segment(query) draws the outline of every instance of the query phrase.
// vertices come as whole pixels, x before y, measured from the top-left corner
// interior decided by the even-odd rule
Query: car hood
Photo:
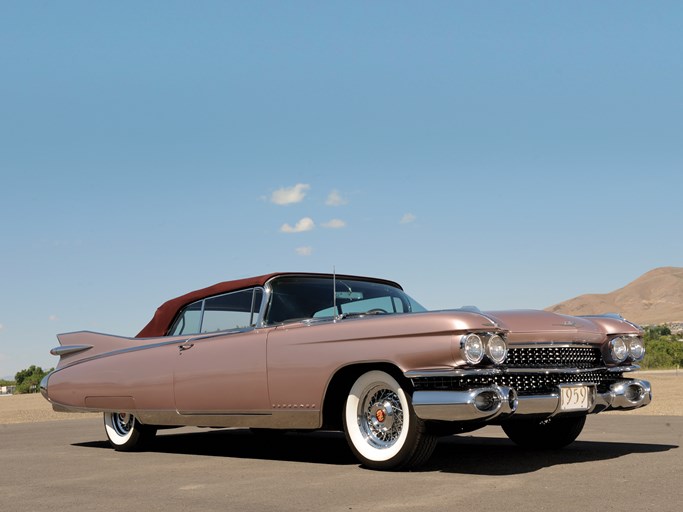
[[[511,341],[581,341],[592,342],[604,340],[608,335],[617,334],[640,334],[638,327],[622,319],[607,317],[577,317],[536,310],[512,310],[510,311],[489,311],[482,313],[494,321],[502,328],[509,331],[508,338]]]

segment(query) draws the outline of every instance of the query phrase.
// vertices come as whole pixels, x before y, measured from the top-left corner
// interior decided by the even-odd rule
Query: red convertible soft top
[[[136,336],[137,338],[154,337],[165,336],[171,323],[175,318],[179,310],[191,303],[210,296],[226,293],[256,286],[262,286],[271,278],[280,274],[274,273],[265,275],[237,280],[223,282],[179,296],[166,302],[159,307],[150,321]]]
[[[191,292],[165,302],[158,308],[150,322],[137,334],[136,338],[158,337],[166,335],[169,328],[179,311],[187,305],[204,298],[212,296],[257,286],[264,286],[266,282],[276,276],[299,275],[326,277],[332,278],[332,274],[280,272],[236,280],[223,282]],[[400,289],[403,289],[399,284],[388,280],[346,275],[336,275],[340,278],[370,280],[387,283]]]

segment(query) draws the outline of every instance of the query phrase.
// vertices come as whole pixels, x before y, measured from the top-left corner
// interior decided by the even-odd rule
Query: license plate
[[[563,386],[561,389],[561,410],[565,411],[574,410],[585,410],[589,409],[589,386]]]

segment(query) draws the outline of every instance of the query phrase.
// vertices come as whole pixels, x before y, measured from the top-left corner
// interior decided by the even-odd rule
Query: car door
[[[252,329],[248,331],[228,333],[196,340],[191,339],[179,347],[174,374],[174,392],[176,409],[181,414],[234,414],[261,411],[268,409],[268,395],[266,365],[266,334],[263,329]]]
[[[186,307],[189,320],[183,325],[192,325],[198,334],[179,346],[174,369],[174,398],[177,411],[181,414],[234,414],[259,412],[268,409],[268,396],[266,362],[266,342],[268,329],[256,329],[254,311],[258,309],[262,291],[250,289],[209,298]]]

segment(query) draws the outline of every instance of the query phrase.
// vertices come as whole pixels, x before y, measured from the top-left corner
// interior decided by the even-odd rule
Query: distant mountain
[[[607,313],[619,313],[625,318],[638,324],[649,325],[683,321],[683,268],[677,267],[663,267],[649,271],[622,288],[609,293],[601,294],[585,294],[565,301],[547,308],[548,311],[572,315],[585,315]]]

